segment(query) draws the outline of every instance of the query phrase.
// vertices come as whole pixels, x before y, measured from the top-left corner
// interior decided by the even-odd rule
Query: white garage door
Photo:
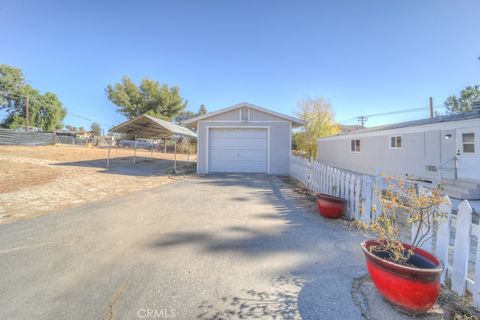
[[[209,148],[208,152],[209,172],[234,172],[257,173],[267,173],[267,129],[251,128],[209,128]]]

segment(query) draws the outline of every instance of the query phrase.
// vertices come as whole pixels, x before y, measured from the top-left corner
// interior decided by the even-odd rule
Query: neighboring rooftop
[[[408,127],[419,126],[434,124],[449,122],[467,120],[476,119],[480,118],[480,112],[476,111],[472,111],[474,112],[463,113],[441,116],[430,118],[410,121],[393,124],[384,125],[365,128],[360,128],[360,129],[344,131],[343,128],[341,133],[336,136],[346,135],[379,131],[396,129]],[[343,126],[346,127],[356,127],[354,126]]]
[[[353,131],[359,130],[363,128],[362,127],[361,125],[345,125],[339,124],[340,130],[340,134],[347,134]]]

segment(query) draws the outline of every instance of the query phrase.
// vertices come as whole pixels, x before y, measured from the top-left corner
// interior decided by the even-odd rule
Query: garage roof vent
[[[251,120],[249,118],[249,108],[247,107],[242,107],[241,110],[241,120],[243,121],[247,121]]]

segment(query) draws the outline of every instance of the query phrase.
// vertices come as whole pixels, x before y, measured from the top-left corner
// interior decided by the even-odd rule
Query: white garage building
[[[248,103],[242,103],[187,120],[183,123],[195,127],[198,135],[197,158],[197,173],[200,174],[229,172],[234,173],[263,173],[285,175],[289,173],[291,149],[291,140],[292,128],[303,126],[306,122],[300,119],[282,114]]]

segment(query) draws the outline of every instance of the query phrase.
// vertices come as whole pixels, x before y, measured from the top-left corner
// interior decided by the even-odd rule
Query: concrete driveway
[[[0,301],[0,319],[223,319],[227,318],[290,319],[361,319],[360,311],[352,300],[352,280],[365,274],[364,261],[359,245],[363,238],[354,231],[349,231],[343,222],[326,220],[318,216],[313,205],[294,192],[278,178],[264,175],[229,175],[186,179],[125,197],[101,202],[0,227]]]

